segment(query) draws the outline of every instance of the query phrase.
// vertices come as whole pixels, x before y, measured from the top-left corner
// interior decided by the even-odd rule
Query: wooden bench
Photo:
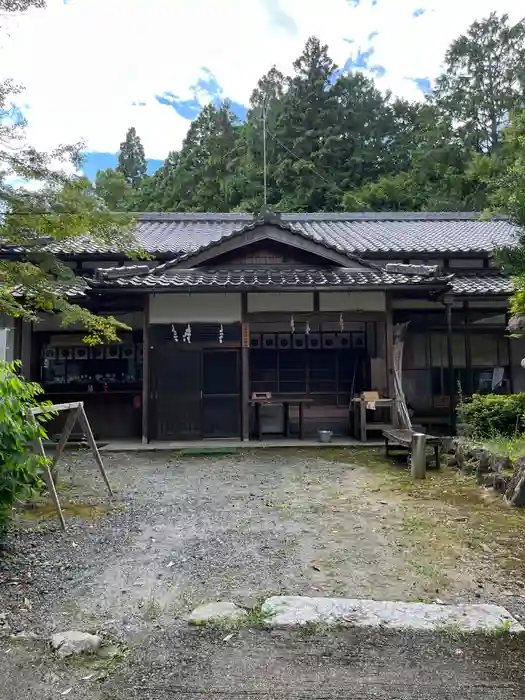
[[[401,448],[410,451],[412,444],[412,438],[416,431],[412,430],[404,429],[389,428],[382,431],[385,442],[385,450],[387,458],[390,454],[390,445],[396,445]],[[431,435],[426,435],[426,444],[434,448],[435,463],[437,469],[440,467],[440,460],[441,438]]]

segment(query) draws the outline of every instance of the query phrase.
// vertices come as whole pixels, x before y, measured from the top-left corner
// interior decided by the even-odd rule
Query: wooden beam
[[[35,415],[52,412],[56,412],[73,409],[76,409],[83,406],[83,401],[76,401],[78,402],[73,402],[58,404],[54,404],[50,406],[44,408],[36,407],[30,409],[33,416]]]
[[[142,390],[142,403],[141,407],[142,411],[142,444],[148,444],[150,439],[149,420],[150,386],[150,351],[149,322],[150,318],[149,313],[149,295],[145,295],[143,305],[143,367]]]

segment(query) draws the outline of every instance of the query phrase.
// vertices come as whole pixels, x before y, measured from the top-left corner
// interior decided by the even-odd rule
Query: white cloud
[[[368,49],[370,32],[376,31],[372,63],[385,66],[387,74],[377,81],[380,87],[411,98],[421,95],[407,77],[436,77],[446,46],[474,20],[488,15],[494,8],[493,0],[396,0],[361,1],[357,8],[347,0],[222,0],[109,0],[48,0],[48,10],[29,13],[12,21],[0,48],[1,70],[27,86],[21,100],[30,106],[25,112],[30,124],[30,138],[42,149],[83,139],[91,151],[116,152],[128,126],[135,125],[150,158],[164,158],[168,151],[179,146],[189,124],[172,109],[157,102],[154,95],[169,91],[186,99],[203,66],[212,70],[228,97],[245,104],[258,78],[274,64],[287,71],[309,35],[316,34],[329,45],[332,57],[342,65],[352,51]],[[522,0],[501,0],[499,12],[507,11],[515,21],[523,17]],[[412,13],[422,6],[427,12],[415,19]],[[279,14],[287,20],[277,28]],[[355,39],[351,46],[344,39]],[[142,101],[146,106],[132,105]]]

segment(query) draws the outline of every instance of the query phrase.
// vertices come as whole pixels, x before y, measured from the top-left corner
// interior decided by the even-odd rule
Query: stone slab
[[[188,623],[192,625],[201,625],[218,620],[238,620],[246,616],[247,612],[232,602],[221,601],[223,602],[211,602],[198,607],[193,611],[188,619]]]
[[[266,599],[262,607],[262,612],[267,615],[268,625],[272,627],[290,627],[318,623],[403,630],[410,629],[414,630],[435,631],[452,626],[455,630],[463,632],[482,632],[505,631],[513,633],[523,633],[525,629],[504,607],[488,604],[465,604],[449,605],[349,599],[291,596],[277,596]]]

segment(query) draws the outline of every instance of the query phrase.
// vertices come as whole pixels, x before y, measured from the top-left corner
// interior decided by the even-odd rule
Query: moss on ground
[[[65,518],[66,516],[77,517],[86,520],[92,520],[102,516],[114,509],[114,505],[110,504],[76,503],[70,503],[60,504]],[[57,517],[56,509],[53,503],[37,503],[26,506],[18,512],[18,517],[24,519],[37,520]]]

